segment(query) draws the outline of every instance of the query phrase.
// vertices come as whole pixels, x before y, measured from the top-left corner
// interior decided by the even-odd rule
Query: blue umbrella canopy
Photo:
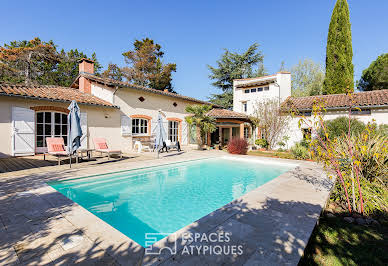
[[[155,131],[156,131],[155,142],[155,147],[158,152],[159,150],[159,149],[163,147],[163,142],[166,140],[167,136],[167,135],[164,129],[163,122],[163,116],[161,111],[159,111],[158,116],[157,123]]]
[[[78,104],[73,100],[68,108],[69,112],[68,117],[68,132],[67,145],[68,153],[70,154],[74,154],[81,145],[81,138],[83,133],[82,132],[80,120],[80,110]]]

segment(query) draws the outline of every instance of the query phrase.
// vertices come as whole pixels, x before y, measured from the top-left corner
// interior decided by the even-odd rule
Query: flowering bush
[[[326,111],[323,103],[318,103],[313,106],[313,116],[308,118],[303,116],[299,122],[299,126],[304,128],[306,127],[311,129],[311,135],[307,140],[309,147],[309,151],[313,159],[323,164],[328,171],[329,175],[336,175],[337,179],[336,188],[332,195],[336,201],[347,207],[350,212],[354,211],[364,214],[368,214],[377,210],[382,211],[388,211],[387,195],[388,197],[387,182],[388,146],[388,137],[381,134],[376,133],[375,128],[372,124],[366,125],[364,129],[355,130],[359,124],[352,116],[352,95],[349,95],[350,108],[349,108],[348,117],[341,122],[342,125],[334,130],[338,134],[330,134],[330,122],[324,120],[324,114]],[[347,122],[347,128],[344,127],[344,121]]]
[[[237,137],[236,138],[232,138],[232,140],[230,140],[227,146],[227,149],[229,153],[234,154],[243,154],[243,155],[247,154],[248,148],[248,142],[244,139]]]

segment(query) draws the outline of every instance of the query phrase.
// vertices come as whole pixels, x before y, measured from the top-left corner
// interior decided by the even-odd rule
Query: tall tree
[[[377,90],[388,89],[388,52],[379,56],[376,60],[372,62],[368,68],[363,71],[361,78],[358,84],[358,89],[365,91]]]
[[[134,49],[123,53],[125,62],[129,65],[121,69],[127,81],[139,85],[149,87],[160,90],[164,90],[166,89],[171,92],[174,92],[172,84],[172,72],[176,72],[176,64],[169,63],[165,65],[162,60],[164,54],[161,50],[161,46],[153,41],[152,39],[147,38],[142,40],[136,40],[134,43]]]
[[[42,41],[37,37],[32,40],[14,41],[7,44],[0,48],[0,82],[6,82],[15,84],[20,83],[31,83],[43,85],[51,85],[70,86],[79,73],[78,68],[80,58],[87,58],[92,59],[95,63],[95,74],[99,75],[101,67],[94,52],[90,58],[86,54],[77,50],[77,49],[66,52],[62,49],[59,54],[53,41],[46,42]]]
[[[322,94],[322,88],[324,77],[324,72],[320,64],[316,63],[312,60],[308,59],[304,59],[303,61],[299,61],[299,63],[291,68],[291,88],[292,96],[298,97],[305,96],[319,95]]]
[[[98,61],[95,53],[94,52],[90,58],[85,54],[77,49],[72,49],[66,52],[62,49],[60,53],[61,59],[57,66],[57,70],[53,73],[54,77],[54,82],[49,84],[57,84],[63,86],[70,86],[75,79],[79,73],[79,60],[83,58],[87,58],[94,61],[94,71],[95,75],[100,76],[100,71],[102,67]]]
[[[218,61],[217,59],[217,67],[207,66],[211,72],[209,76],[210,79],[215,80],[212,84],[213,86],[222,90],[223,94],[214,94],[209,98],[210,102],[217,104],[222,104],[226,109],[231,109],[233,105],[233,97],[229,97],[231,93],[233,93],[233,79],[249,78],[263,75],[265,71],[263,64],[263,60],[264,56],[260,50],[258,50],[259,44],[255,43],[244,52],[240,54],[232,52],[226,49],[224,53]]]
[[[352,62],[353,53],[352,48],[352,44],[351,27],[349,15],[349,9],[347,0],[337,0],[336,4],[333,11],[329,27],[326,51],[326,74],[325,76],[323,94],[329,94],[344,93],[349,90],[352,91],[354,86],[353,81],[354,70]]]
[[[0,77],[2,81],[14,83],[19,83],[23,82],[26,84],[32,83],[38,81],[42,75],[43,75],[48,71],[52,71],[55,64],[60,60],[55,46],[52,41],[48,42],[42,42],[39,38],[35,38],[29,41],[14,41],[9,44],[6,44],[2,47],[0,47],[0,65],[1,69],[0,73]]]

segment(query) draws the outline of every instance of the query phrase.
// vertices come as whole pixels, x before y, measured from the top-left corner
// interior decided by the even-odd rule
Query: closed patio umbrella
[[[82,132],[80,121],[80,110],[77,103],[73,100],[68,108],[69,112],[68,117],[68,128],[67,149],[70,156],[70,168],[71,166],[71,157],[77,150],[81,145],[81,138],[83,133]]]
[[[155,145],[155,147],[157,151],[158,156],[161,149],[163,148],[165,140],[166,140],[167,136],[167,135],[164,129],[163,122],[163,116],[164,114],[159,110],[156,128]]]

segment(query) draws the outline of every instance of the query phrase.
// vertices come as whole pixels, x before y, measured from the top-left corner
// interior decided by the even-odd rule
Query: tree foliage
[[[102,73],[102,77],[112,79],[118,81],[123,81],[124,75],[123,71],[121,69],[118,65],[111,63],[109,63],[108,68]]]
[[[122,68],[121,71],[128,82],[147,87],[149,87],[160,90],[164,90],[166,89],[171,92],[174,92],[172,84],[172,72],[176,72],[176,64],[169,63],[165,65],[162,61],[164,53],[161,49],[160,45],[156,43],[151,39],[146,38],[142,40],[137,40],[133,43],[135,49],[124,52],[123,55],[127,66]]]
[[[347,0],[337,0],[336,4],[333,11],[329,27],[326,51],[326,74],[325,76],[323,94],[329,94],[346,93],[348,90],[353,91],[354,86],[353,81],[354,69],[352,61],[353,54],[352,47],[351,24],[350,25],[349,10]]]
[[[312,60],[308,59],[304,59],[303,61],[299,61],[299,63],[291,68],[291,82],[292,96],[298,97],[305,96],[319,95],[322,94],[322,89],[324,77],[324,73],[322,67],[317,63]]]
[[[265,70],[263,64],[263,60],[264,56],[260,50],[258,50],[260,44],[254,43],[243,53],[238,53],[232,52],[226,49],[224,53],[216,63],[218,67],[208,66],[211,73],[208,77],[215,81],[211,84],[216,88],[220,89],[224,92],[220,94],[213,94],[210,98],[210,102],[221,105],[227,109],[231,109],[233,104],[233,97],[229,97],[233,90],[233,80],[236,79],[255,77],[265,75]]]
[[[372,62],[368,68],[363,71],[361,78],[358,85],[358,89],[365,91],[388,89],[388,52],[379,56],[376,60]]]
[[[211,96],[209,98],[209,102],[210,102],[216,105],[222,106],[223,108],[231,110],[233,107],[233,92],[224,92],[220,94],[211,94]]]
[[[190,125],[195,125],[197,129],[197,143],[202,146],[204,138],[208,134],[206,133],[211,133],[215,131],[216,129],[216,119],[207,115],[207,114],[212,108],[212,106],[208,105],[188,105],[184,110],[192,115],[186,117],[186,122]]]
[[[13,41],[0,48],[0,81],[15,84],[21,83],[30,84],[53,85],[70,86],[78,74],[78,61],[82,58],[88,58],[88,56],[76,49],[65,52],[62,48],[61,52],[57,52],[57,47],[53,41],[46,42],[42,41],[37,37],[29,41],[25,40],[21,41]],[[94,52],[90,58],[95,62],[95,72],[98,76],[101,67]]]
[[[268,144],[268,149],[272,149],[277,143],[280,139],[287,127],[289,122],[289,116],[281,114],[278,100],[267,100],[263,101],[256,101],[254,107],[254,111],[250,119],[255,127],[259,128],[264,138]]]
[[[27,84],[37,81],[45,75],[47,71],[52,71],[52,65],[59,62],[59,56],[52,41],[48,42],[42,42],[39,38],[35,38],[29,41],[14,41],[9,44],[6,44],[2,47],[0,47],[0,54],[1,80],[12,83],[19,83],[23,82]]]

